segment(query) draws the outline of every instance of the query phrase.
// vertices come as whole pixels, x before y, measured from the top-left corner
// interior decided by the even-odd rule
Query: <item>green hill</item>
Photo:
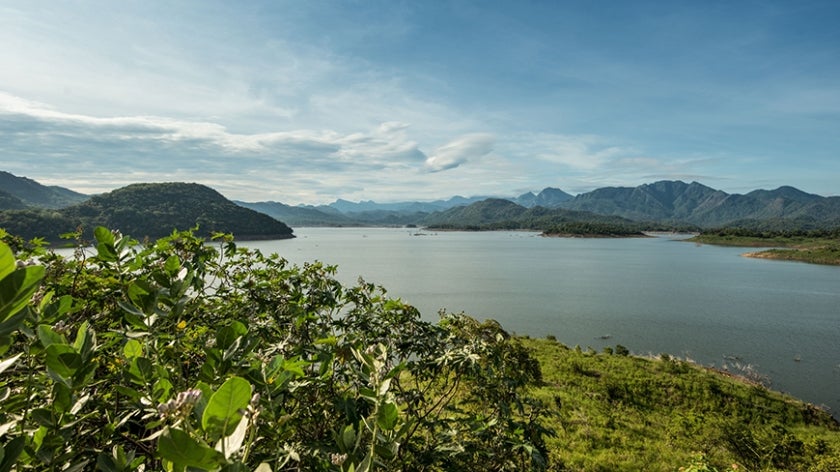
[[[145,183],[130,185],[92,198],[82,203],[56,211],[36,210],[20,210],[16,212],[0,212],[0,226],[9,232],[25,238],[41,237],[55,241],[60,234],[74,231],[80,226],[88,230],[100,225],[118,229],[122,232],[140,238],[146,237],[155,238],[166,236],[176,229],[185,229],[198,226],[200,234],[208,235],[214,232],[232,233],[239,239],[282,239],[294,237],[291,228],[267,215],[236,205],[211,188],[199,184],[181,183]]]
[[[434,229],[459,229],[482,230],[517,229],[539,230],[554,234],[584,234],[637,235],[644,229],[652,229],[657,225],[640,223],[617,216],[596,214],[559,208],[547,208],[540,206],[528,208],[504,199],[488,199],[465,206],[457,207],[430,215],[423,220],[423,224]]]
[[[25,205],[43,208],[54,209],[66,207],[87,200],[89,196],[62,187],[54,186],[46,186],[28,178],[24,177],[19,177],[4,171],[0,171],[0,190],[5,192],[21,200]],[[0,206],[0,209],[11,209],[4,207]]]
[[[774,190],[756,190],[744,195],[727,193],[693,182],[689,184],[679,181],[660,181],[635,187],[606,187],[582,194],[561,204],[562,208],[591,212],[604,215],[613,215],[640,221],[678,222],[696,225],[708,228],[713,227],[746,225],[755,226],[771,222],[776,228],[797,229],[804,223],[809,228],[831,228],[840,224],[840,198],[808,194],[787,185]]]
[[[0,210],[11,210],[22,209],[26,207],[26,204],[21,200],[15,196],[7,192],[0,190]]]

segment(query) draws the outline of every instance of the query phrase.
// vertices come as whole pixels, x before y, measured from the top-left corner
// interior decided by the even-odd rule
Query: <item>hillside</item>
[[[557,229],[554,233],[570,232],[592,234],[593,228],[609,229],[610,234],[636,234],[641,230],[651,228],[656,225],[638,223],[621,217],[598,215],[589,212],[575,211],[558,208],[546,208],[538,206],[529,209],[505,199],[488,199],[465,206],[453,208],[443,212],[435,213],[422,220],[422,224],[434,229],[463,229],[478,230],[523,229],[546,231]],[[587,230],[576,223],[587,223],[591,225]],[[565,231],[559,229],[561,226]]]
[[[267,215],[241,207],[228,200],[211,188],[199,184],[177,183],[156,183],[152,184],[135,184],[93,197],[83,203],[55,211],[22,210],[17,212],[0,212],[0,226],[9,232],[26,238],[41,237],[54,241],[60,234],[73,231],[80,226],[88,230],[100,225],[111,227],[140,238],[145,237],[158,238],[169,234],[175,229],[187,229],[198,225],[200,234],[207,235],[213,232],[233,233],[238,239],[281,239],[294,237],[291,228]]]
[[[0,190],[0,210],[11,210],[22,209],[26,207],[25,203],[17,197],[5,191]]]
[[[840,198],[808,194],[792,187],[784,186],[774,190],[757,190],[744,195],[727,193],[693,182],[689,184],[679,181],[661,181],[636,187],[606,187],[582,194],[562,204],[563,208],[586,211],[604,215],[614,215],[639,221],[678,222],[692,224],[708,228],[734,225],[754,227],[770,222],[778,229],[786,228],[797,229],[804,226],[808,229],[830,228],[840,225]]]
[[[19,177],[4,171],[0,171],[0,190],[9,194],[15,197],[21,201],[27,206],[31,206],[50,209],[56,209],[65,207],[85,201],[89,196],[61,187],[55,186],[45,186],[33,180],[23,177]],[[0,209],[14,209],[9,207],[0,206]]]
[[[430,215],[421,223],[433,228],[465,228],[476,229],[496,225],[514,224],[527,210],[525,207],[504,199],[491,198],[470,204],[466,206],[456,207]]]
[[[606,348],[602,353],[580,348],[572,349],[550,339],[523,339],[541,364],[543,384],[534,395],[551,406],[550,425],[557,435],[546,439],[552,464],[558,470],[579,471],[600,470],[620,471],[627,470],[672,472],[683,466],[697,464],[696,471],[713,470],[699,467],[704,464],[719,470],[730,470],[731,464],[739,464],[737,470],[762,471],[840,471],[840,429],[836,420],[822,410],[766,388],[755,382],[698,366],[663,354],[656,359],[631,356],[625,347]]]

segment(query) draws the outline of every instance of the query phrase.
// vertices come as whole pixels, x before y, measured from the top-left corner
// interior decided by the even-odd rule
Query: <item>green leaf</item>
[[[374,447],[376,454],[386,460],[391,460],[395,458],[396,454],[395,447],[388,447],[377,443]]]
[[[112,232],[103,226],[97,226],[94,231],[94,236],[97,242],[96,248],[98,253],[98,258],[103,261],[112,262],[116,262],[118,259],[118,255],[115,246],[115,238]]]
[[[355,428],[351,425],[346,425],[343,429],[339,438],[340,443],[339,444],[341,452],[349,452],[353,450],[355,446],[356,436]]]
[[[9,472],[16,463],[17,459],[23,451],[25,443],[25,436],[20,436],[11,440],[3,447],[4,451],[3,457],[0,461],[0,472]]]
[[[376,419],[378,426],[384,430],[391,430],[396,427],[399,416],[399,410],[397,406],[394,402],[386,402],[380,406]]]
[[[126,343],[123,349],[123,353],[126,359],[134,359],[143,356],[143,348],[141,343],[135,339],[129,339]]]
[[[0,242],[0,279],[4,278],[15,270],[16,266],[16,260],[10,248],[4,243]]]
[[[23,322],[26,316],[28,310],[22,310],[17,313],[9,317],[4,321],[0,325],[0,337],[4,337],[4,338],[20,329]]]
[[[65,413],[71,409],[73,400],[73,396],[71,391],[68,386],[61,382],[57,382],[54,384],[52,397],[53,401],[52,405],[54,410],[59,413]]]
[[[246,326],[242,323],[238,321],[233,321],[231,325],[220,328],[217,333],[216,340],[216,345],[220,350],[225,350],[232,346],[237,339],[247,334],[248,331]]]
[[[161,457],[170,461],[179,467],[193,467],[206,470],[213,470],[225,463],[225,459],[223,455],[214,449],[197,441],[186,432],[176,429],[169,429],[158,439],[158,453]]]
[[[172,276],[176,275],[179,271],[181,267],[181,262],[177,255],[169,256],[165,262],[164,268],[169,275]]]
[[[15,270],[0,280],[0,320],[6,320],[24,308],[39,285],[45,274],[45,269],[41,266],[30,266]]]
[[[46,348],[53,344],[60,344],[67,345],[68,343],[65,337],[59,333],[56,332],[51,326],[42,324],[38,326],[36,331],[38,338],[43,346]]]
[[[145,385],[151,383],[151,380],[153,372],[153,363],[147,358],[143,357],[133,358],[129,367],[129,372],[135,380],[139,381],[140,384]]]
[[[72,346],[59,344],[52,344],[46,350],[46,364],[49,372],[58,376],[58,377],[67,384],[74,374],[83,364],[81,356],[75,350]]]
[[[92,351],[95,340],[94,332],[89,327],[89,323],[86,321],[79,326],[73,347],[79,352],[83,359],[87,359],[91,351]]]
[[[244,409],[249,405],[251,394],[251,384],[246,380],[239,377],[230,377],[211,397],[202,415],[202,428],[206,432],[223,437],[231,434],[236,428],[242,416]]]

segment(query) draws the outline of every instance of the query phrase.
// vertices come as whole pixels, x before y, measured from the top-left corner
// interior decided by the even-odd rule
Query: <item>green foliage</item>
[[[423,322],[415,308],[387,297],[382,289],[361,281],[355,287],[344,287],[333,278],[335,268],[316,263],[291,267],[283,258],[237,247],[230,237],[221,235],[215,248],[189,232],[178,232],[146,244],[100,227],[94,230],[95,243],[66,258],[0,233],[9,246],[0,243],[0,308],[6,353],[0,361],[0,470],[216,470],[220,471],[269,470],[539,470],[547,468],[545,408],[527,392],[541,381],[540,367],[521,343],[492,322],[480,323],[466,315],[443,313],[439,324]]]

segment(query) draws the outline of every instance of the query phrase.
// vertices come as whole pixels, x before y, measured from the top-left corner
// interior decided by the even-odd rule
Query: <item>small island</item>
[[[644,238],[651,237],[633,226],[628,225],[594,222],[570,222],[556,225],[545,230],[541,235],[547,237],[588,238]]]

